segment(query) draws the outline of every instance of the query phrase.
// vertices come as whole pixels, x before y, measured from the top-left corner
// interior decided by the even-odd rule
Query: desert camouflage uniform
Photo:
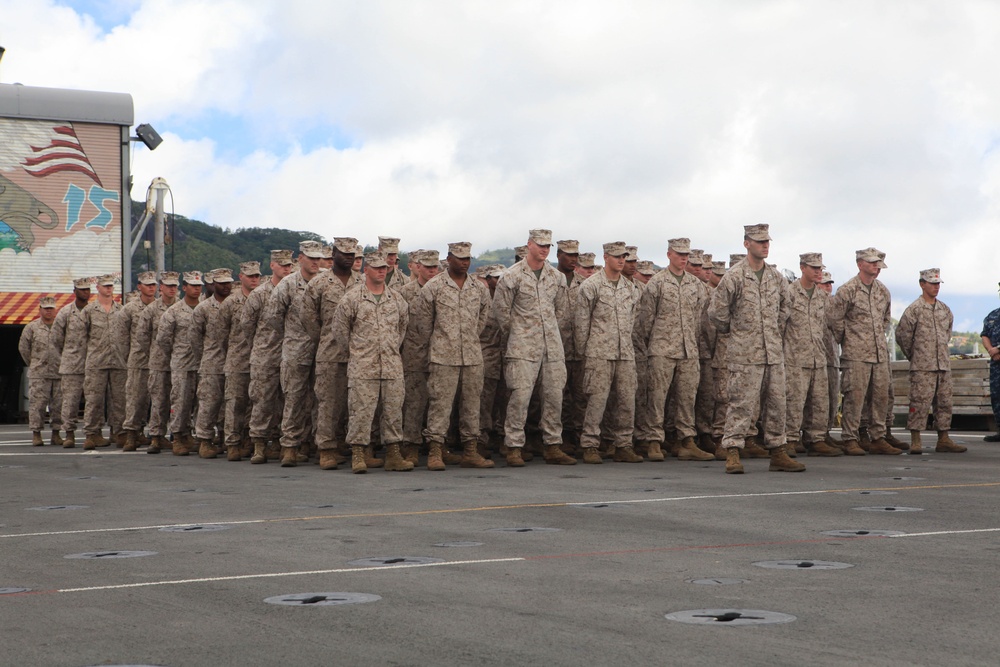
[[[809,444],[825,440],[828,424],[828,415],[827,342],[826,337],[829,330],[830,298],[820,287],[814,285],[811,296],[802,286],[800,281],[795,281],[788,288],[790,307],[783,334],[786,381],[786,433],[788,440],[799,443],[803,429],[805,433],[804,444]]]
[[[110,403],[107,407],[107,419],[113,436],[122,431],[125,409],[125,386],[127,375],[120,342],[117,338],[115,321],[122,305],[116,301],[111,302],[110,310],[106,311],[96,299],[88,304],[82,312],[88,345],[84,379],[85,421],[84,427],[87,434],[100,434],[105,418],[106,397],[110,396]]]
[[[648,395],[638,435],[638,439],[664,443],[664,419],[668,393],[674,388],[676,399],[675,425],[679,438],[696,437],[694,410],[700,375],[698,333],[706,295],[699,279],[686,272],[678,279],[667,269],[652,277],[647,284],[640,303],[638,321],[639,339],[645,343],[649,368]]]
[[[564,273],[562,286],[566,293],[566,306],[563,319],[559,324],[563,344],[567,376],[563,397],[562,412],[563,430],[579,435],[582,429],[583,418],[587,399],[583,386],[584,374],[584,358],[576,348],[575,337],[573,333],[576,301],[584,279],[574,271],[568,281]]]
[[[274,328],[263,320],[262,315],[275,288],[269,278],[258,286],[248,297],[244,305],[241,323],[243,334],[251,346],[249,395],[251,403],[251,412],[249,428],[251,438],[266,440],[275,438],[283,411],[284,398],[280,382],[280,368],[284,330]]]
[[[840,349],[834,334],[834,324],[832,319],[835,315],[832,301],[828,305],[829,314],[827,327],[824,337],[826,345],[827,360],[829,412],[827,431],[837,427],[837,416],[840,404]]]
[[[195,437],[202,440],[214,441],[217,432],[222,435],[222,423],[225,394],[225,365],[228,347],[228,331],[222,321],[222,304],[214,297],[201,302],[193,311],[190,332],[190,345],[200,351],[200,359],[196,392],[198,409],[195,421]]]
[[[315,360],[315,382],[314,387],[317,404],[317,414],[315,426],[315,440],[318,450],[335,449],[338,444],[346,443],[348,385],[347,381],[348,341],[337,339],[332,326],[336,309],[345,294],[365,280],[360,273],[352,271],[345,284],[331,270],[314,277],[307,286],[302,305],[302,323],[316,347]]]
[[[505,271],[498,282],[493,303],[495,317],[507,341],[505,356],[505,380],[510,391],[505,426],[505,442],[508,447],[523,447],[525,443],[524,428],[530,399],[536,382],[540,381],[542,412],[540,423],[544,445],[554,445],[562,443],[561,405],[566,376],[563,346],[558,326],[566,307],[566,291],[560,287],[566,279],[546,261],[543,265],[538,279],[524,260]]]
[[[506,386],[503,381],[503,352],[505,342],[491,306],[486,324],[480,335],[480,341],[484,363],[484,385],[480,403],[480,443],[486,445],[489,441],[489,432],[492,431],[497,434],[502,434],[506,410]]]
[[[716,333],[714,328],[708,320],[707,312],[711,301],[711,287],[706,289],[706,295],[699,318],[698,346],[699,354],[699,381],[695,404],[695,426],[699,435],[712,435],[715,418],[716,403],[714,388],[714,370],[712,364],[716,342]]]
[[[50,340],[54,325],[47,325],[39,318],[28,324],[21,333],[18,346],[19,352],[27,368],[29,392],[29,404],[28,417],[29,429],[34,432],[42,430],[47,409],[50,417],[52,432],[58,432],[62,427],[62,400],[59,370],[60,358]]]
[[[250,370],[250,343],[244,333],[241,323],[243,308],[247,299],[240,285],[236,283],[232,294],[221,304],[219,312],[220,335],[226,338],[226,353],[223,369],[225,381],[224,396],[224,440],[227,447],[238,447],[248,435],[248,423]]]
[[[405,386],[402,421],[403,443],[418,444],[423,441],[423,433],[427,420],[430,336],[433,323],[428,316],[426,303],[422,297],[423,286],[416,280],[412,280],[398,292],[408,305],[408,323],[401,350]]]
[[[167,436],[170,413],[171,376],[170,371],[170,354],[155,344],[162,316],[170,306],[164,303],[162,298],[158,298],[141,312],[135,345],[149,350],[149,371],[147,388],[150,396],[150,414],[148,429],[150,436]]]
[[[120,342],[126,362],[127,374],[125,389],[126,408],[123,428],[127,431],[142,431],[150,411],[150,396],[148,387],[149,369],[149,347],[139,345],[139,334],[142,315],[147,306],[156,301],[145,304],[139,297],[124,306],[118,313],[116,321],[116,336]]]
[[[74,301],[61,308],[54,320],[51,343],[60,356],[59,369],[63,402],[61,411],[63,427],[66,431],[76,431],[80,403],[83,395],[87,346],[84,320],[82,315],[83,309],[76,306]]]
[[[485,326],[491,305],[488,288],[474,276],[468,275],[460,288],[446,270],[428,281],[421,292],[423,310],[420,314],[428,320],[430,331],[427,426],[423,433],[427,441],[444,444],[457,394],[459,441],[464,444],[478,441],[480,426],[480,406],[484,377],[483,357],[479,336]]]
[[[889,362],[886,334],[890,321],[891,297],[888,289],[877,279],[867,288],[856,275],[838,289],[833,300],[834,312],[833,317],[835,337],[842,347],[842,390],[843,394],[842,423],[844,440],[858,440],[862,409],[871,390],[872,418],[869,433],[872,440],[883,437],[886,431],[886,414],[891,408],[888,401],[890,379]]]
[[[385,282],[385,286],[397,291],[398,291],[404,287],[409,282],[407,276],[399,269],[398,262],[396,267],[388,271]]]
[[[370,444],[372,425],[377,407],[381,406],[380,434],[384,445],[398,444],[402,439],[402,409],[404,389],[402,361],[399,352],[407,326],[408,310],[405,300],[394,290],[386,289],[377,301],[364,282],[343,296],[335,312],[332,325],[335,339],[346,342],[348,347],[348,410],[349,414],[347,443],[352,446],[366,446]]]
[[[951,429],[953,387],[950,369],[949,345],[953,323],[953,315],[948,306],[939,300],[931,304],[918,297],[903,313],[896,328],[895,338],[909,362],[909,408],[907,426],[908,430],[924,430],[927,425],[927,417],[933,405],[935,430],[946,431]]]
[[[743,259],[735,264],[723,277],[713,294],[709,314],[711,320],[720,333],[730,333],[726,350],[729,376],[727,389],[729,400],[722,446],[743,448],[745,438],[756,434],[755,419],[763,404],[762,418],[766,448],[772,449],[785,445],[786,394],[781,332],[789,311],[786,280],[775,268],[765,265],[760,282],[747,261]]]
[[[192,427],[192,417],[196,395],[197,383],[197,370],[199,366],[201,350],[193,347],[190,335],[193,321],[194,310],[182,297],[164,312],[157,327],[156,344],[170,360],[171,381],[170,400],[170,432],[175,437],[190,434]]]
[[[640,291],[637,286],[623,277],[613,283],[601,269],[584,281],[579,289],[574,314],[574,333],[576,350],[584,356],[584,388],[587,398],[581,441],[581,447],[598,447],[602,437],[602,421],[608,425],[603,436],[617,447],[631,446],[634,427],[634,396],[636,391],[635,354],[633,331]],[[611,395],[616,396],[614,412],[608,412]]]

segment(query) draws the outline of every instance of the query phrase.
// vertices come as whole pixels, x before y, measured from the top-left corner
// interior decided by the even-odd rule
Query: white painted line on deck
[[[889,538],[912,537],[925,536],[952,535],[982,533],[1000,532],[1000,528],[985,528],[983,529],[949,530],[950,531],[935,531],[915,533],[907,533],[900,535],[890,535]]]

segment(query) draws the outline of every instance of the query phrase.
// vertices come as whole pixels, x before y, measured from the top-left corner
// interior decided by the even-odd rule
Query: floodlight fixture
[[[136,126],[136,133],[137,137],[132,138],[133,141],[140,141],[150,150],[154,150],[162,143],[162,139],[153,127],[146,123]]]

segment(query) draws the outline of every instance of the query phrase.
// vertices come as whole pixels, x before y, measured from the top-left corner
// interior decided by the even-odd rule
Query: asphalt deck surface
[[[724,475],[722,461],[555,466],[535,461],[520,469],[414,471],[409,473],[322,471],[312,463],[294,468],[173,456],[32,446],[24,426],[0,426],[0,621],[3,665],[545,665],[997,665],[998,557],[1000,550],[1000,446],[981,442],[983,433],[953,433],[953,439],[970,447],[966,454],[928,454],[927,435],[922,456],[798,457],[809,469],[799,474],[767,472],[767,460],[745,460],[747,475]],[[367,603],[332,605],[337,593],[364,593],[381,598]],[[744,617],[772,619],[761,611],[795,616],[789,623],[745,625]],[[669,620],[665,615],[693,609],[701,625]],[[830,536],[837,531],[896,531],[898,536]],[[264,602],[301,594],[311,602],[292,606]],[[760,561],[790,561],[788,570],[760,567]],[[714,620],[711,613],[741,612],[736,620]],[[360,559],[396,561],[373,568]],[[153,553],[123,559],[128,551]]]

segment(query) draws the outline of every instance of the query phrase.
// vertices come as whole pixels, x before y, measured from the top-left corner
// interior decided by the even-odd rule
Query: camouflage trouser
[[[402,421],[403,441],[412,444],[418,444],[423,442],[423,434],[426,423],[429,397],[428,392],[428,372],[418,371],[404,371],[404,384],[405,390]]]
[[[887,402],[889,398],[889,366],[884,363],[874,363],[843,360],[842,365],[842,391],[843,395],[842,416],[843,440],[858,440],[862,413],[870,390],[871,410],[872,414],[869,435],[872,440],[883,437],[886,429]]]
[[[258,438],[266,440],[275,438],[278,426],[283,413],[284,398],[280,382],[280,371],[279,367],[256,365],[251,364],[249,394],[251,402],[250,433],[251,438]]]
[[[700,359],[700,367],[699,382],[695,402],[695,426],[698,434],[711,434],[715,408],[713,380],[714,374],[710,359]]]
[[[168,424],[170,416],[171,373],[166,371],[149,370],[148,387],[150,398],[150,416],[148,424],[148,431],[150,436],[165,436],[168,431]]]
[[[587,399],[583,388],[584,378],[584,360],[566,360],[567,379],[563,394],[562,417],[564,430],[578,432],[582,429],[584,411]]]
[[[226,376],[222,374],[200,374],[197,387],[197,399],[198,409],[195,422],[195,434],[197,438],[212,441],[215,437],[217,429],[221,435],[221,431],[225,396],[225,384]]]
[[[125,417],[123,426],[124,430],[137,431],[142,430],[148,418],[150,407],[150,396],[148,388],[148,369],[140,368],[128,368],[125,389]]]
[[[798,442],[802,438],[801,431],[805,431],[804,443],[809,444],[824,440],[827,429],[829,408],[827,370],[826,366],[815,368],[803,368],[786,364],[785,370],[786,378],[786,432],[788,440]]]
[[[713,368],[713,396],[715,404],[715,409],[713,413],[712,430],[712,434],[713,438],[722,438],[725,430],[726,413],[728,412],[729,399],[728,388],[728,369],[724,368]]]
[[[170,422],[170,433],[175,436],[190,433],[192,429],[192,418],[196,396],[198,371],[172,371],[171,376],[170,405],[171,409]]]
[[[635,360],[607,360],[588,358],[585,363],[584,378],[584,390],[587,396],[587,400],[580,445],[584,447],[598,447],[602,438],[611,441],[617,447],[628,446],[632,444],[635,417],[633,396],[636,390]],[[602,434],[602,421],[607,424],[607,432]],[[617,408],[608,413],[609,407],[613,402]],[[609,400],[612,396],[617,398],[613,401]]]
[[[123,369],[93,369],[86,371],[84,382],[84,398],[85,402],[84,419],[84,429],[87,434],[100,434],[106,417],[112,434],[117,434],[122,430],[125,408],[125,387],[127,372]]]
[[[84,374],[66,374],[61,376],[62,400],[61,420],[65,431],[75,431],[77,427],[79,408],[80,402],[83,396],[84,380]]]
[[[840,406],[840,369],[833,366],[827,366],[829,408],[828,431],[837,427],[837,416]]]
[[[429,367],[427,425],[422,434],[428,442],[445,443],[454,406],[457,410],[458,434],[460,444],[478,440],[480,425],[480,403],[484,381],[482,365],[458,366],[450,366],[431,363]]]
[[[282,447],[295,447],[313,441],[312,417],[312,401],[315,395],[313,391],[313,365],[290,364],[282,362],[280,372],[281,387],[285,397],[282,421],[280,442]]]
[[[372,427],[377,407],[381,407],[381,417],[379,427],[382,445],[396,444],[402,441],[402,410],[404,391],[404,380],[399,378],[376,380],[349,380],[348,397],[348,426],[347,443],[352,446],[366,446],[370,444]]]
[[[723,447],[743,447],[746,438],[757,434],[756,420],[759,413],[763,424],[765,448],[772,449],[785,444],[786,391],[785,386],[785,372],[783,364],[765,365],[746,365],[729,363],[728,393],[730,400],[726,417],[724,436],[722,442]]]
[[[329,362],[316,362],[316,376],[314,386],[317,403],[315,430],[315,441],[318,449],[335,449],[338,443],[346,443],[348,390],[347,373],[347,363]]]
[[[541,413],[540,426],[544,445],[562,444],[562,423],[561,418],[562,396],[566,380],[566,367],[563,360],[551,361],[544,360],[534,361],[514,359],[508,359],[505,363],[505,381],[510,390],[505,422],[505,444],[509,447],[523,447],[525,443],[524,429],[530,400],[535,386],[540,383],[540,393]]]
[[[650,364],[644,349],[634,349],[636,377],[636,389],[633,404],[633,419],[634,425],[640,427],[650,419],[648,412],[649,400],[649,386]],[[612,400],[608,408],[617,410],[616,405],[617,395]],[[637,429],[633,428],[634,434],[637,435]],[[605,425],[610,429],[610,424]]]
[[[249,397],[248,389],[250,380],[249,372],[226,373],[224,394],[225,400],[224,437],[227,447],[239,446],[243,439],[248,436],[248,419]]]
[[[45,421],[46,411],[48,411],[51,423],[51,430],[55,432],[62,428],[62,402],[61,383],[60,379],[33,378],[29,380],[29,404],[28,417],[29,429],[34,432],[42,430]]]
[[[649,374],[648,393],[644,423],[639,424],[639,439],[662,443],[665,437],[664,424],[668,395],[673,387],[676,398],[676,414],[674,422],[680,438],[693,437],[697,435],[695,427],[694,411],[695,401],[700,380],[700,363],[698,359],[676,359],[659,356],[648,357]]]
[[[935,429],[939,431],[947,431],[951,429],[953,384],[950,371],[911,371],[909,373],[909,408],[907,426],[908,430],[922,430],[926,428],[928,415],[933,407]]]

